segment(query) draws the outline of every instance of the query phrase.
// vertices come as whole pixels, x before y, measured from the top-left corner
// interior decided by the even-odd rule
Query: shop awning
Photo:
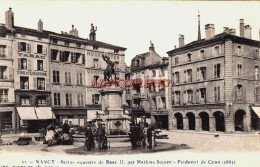
[[[259,118],[260,118],[260,107],[252,107],[253,111],[256,113]]]
[[[39,120],[53,119],[57,119],[56,118],[51,109],[51,107],[35,107],[36,113]]]
[[[17,110],[22,121],[23,120],[36,120],[38,119],[36,115],[36,113],[34,107],[17,107]]]

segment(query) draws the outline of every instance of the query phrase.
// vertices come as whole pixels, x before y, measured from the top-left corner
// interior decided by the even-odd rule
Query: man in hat
[[[152,149],[152,127],[153,126],[149,125],[147,131],[147,137],[148,145],[149,143],[148,149]]]
[[[89,152],[93,146],[92,146],[94,139],[92,131],[90,125],[87,125],[85,130],[85,134],[86,140],[85,145],[87,148]]]
[[[102,149],[103,140],[105,135],[105,131],[104,128],[103,128],[101,123],[98,124],[97,133],[97,137],[99,150],[101,151]]]

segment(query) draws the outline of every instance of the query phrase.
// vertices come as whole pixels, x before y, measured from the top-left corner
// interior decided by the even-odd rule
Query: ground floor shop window
[[[2,130],[3,129],[7,129],[12,128],[12,112],[2,112],[1,114],[0,112],[0,116],[1,120],[0,121]]]

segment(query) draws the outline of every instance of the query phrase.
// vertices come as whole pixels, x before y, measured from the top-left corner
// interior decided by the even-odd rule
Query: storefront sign
[[[87,71],[88,73],[97,74],[103,74],[103,71],[101,70],[92,70],[88,69]]]
[[[47,73],[45,72],[37,72],[23,71],[17,71],[17,74],[23,75],[27,75],[38,76],[47,76]]]
[[[32,58],[45,59],[45,56],[43,56],[32,54],[27,54],[19,53],[17,54],[21,57]]]
[[[111,59],[119,59],[119,55],[108,54],[106,53],[99,52],[87,51],[87,56],[100,57],[102,57],[102,55],[107,56]]]
[[[209,105],[193,106],[174,106],[174,110],[176,111],[183,110],[196,110],[211,109],[224,109],[225,105],[224,104],[221,104],[217,105]]]

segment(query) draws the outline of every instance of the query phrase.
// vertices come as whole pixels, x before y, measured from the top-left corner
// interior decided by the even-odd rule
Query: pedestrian
[[[86,129],[85,130],[85,135],[86,139],[85,146],[86,146],[88,151],[90,151],[93,146],[92,146],[94,139],[92,131],[90,125],[87,125]]]
[[[147,139],[149,146],[148,144],[148,149],[152,149],[152,129],[151,125],[149,125],[147,131]]]
[[[104,128],[103,128],[101,123],[98,124],[97,133],[97,138],[99,150],[100,152],[102,150],[103,140],[105,135],[105,131]]]
[[[65,120],[65,124],[64,122],[63,126],[62,130],[63,128],[62,132],[68,134],[69,134],[70,128],[68,124],[68,120]]]

